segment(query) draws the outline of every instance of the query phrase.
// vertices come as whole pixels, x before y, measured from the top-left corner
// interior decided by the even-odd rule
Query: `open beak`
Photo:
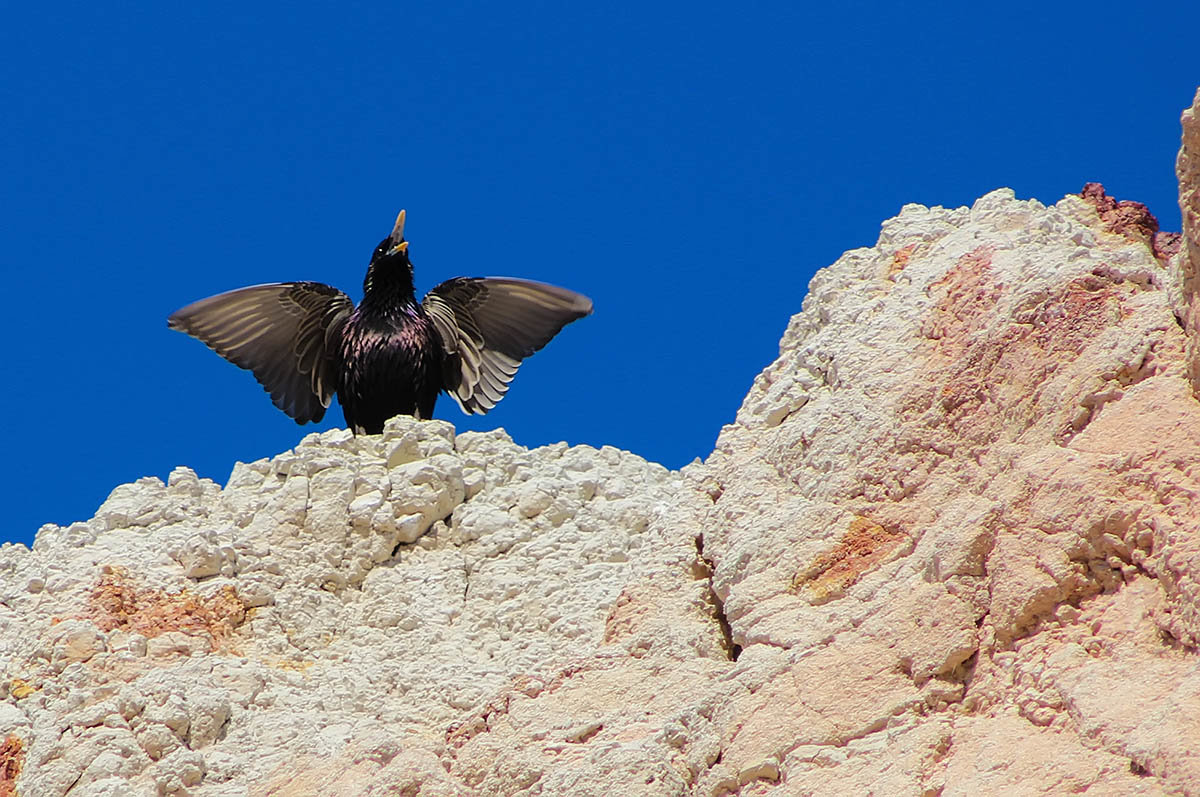
[[[398,215],[392,232],[389,238],[392,244],[389,254],[400,253],[407,253],[408,242],[404,241],[405,210],[401,210]]]

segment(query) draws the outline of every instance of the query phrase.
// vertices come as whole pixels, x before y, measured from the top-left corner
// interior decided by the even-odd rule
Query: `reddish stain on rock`
[[[1156,233],[1152,242],[1154,252],[1160,259],[1172,257],[1179,252],[1182,247],[1182,235],[1179,233],[1161,232]]]
[[[1062,293],[1052,296],[1042,303],[1033,317],[1034,325],[1032,341],[1040,351],[1049,354],[1079,354],[1103,331],[1118,321],[1122,304],[1122,298],[1111,282],[1103,277],[1089,276],[1071,281]]]
[[[608,644],[631,634],[641,618],[642,610],[628,586],[626,587],[618,597],[606,619],[605,625],[604,642]]]
[[[0,746],[0,797],[16,797],[16,782],[23,768],[26,753],[24,742],[13,734],[9,734]]]
[[[817,557],[811,565],[796,575],[793,581],[793,588],[806,590],[816,603],[821,603],[839,597],[864,574],[883,562],[909,539],[905,533],[897,529],[888,529],[869,519],[860,516],[854,518],[840,541],[829,551]]]
[[[895,252],[889,270],[889,276],[901,271],[909,262],[913,252],[916,248],[916,244],[908,244]]]
[[[1003,287],[994,282],[991,266],[993,250],[990,246],[980,246],[960,257],[954,267],[930,286],[930,290],[941,293],[924,328],[926,336],[941,341],[944,347],[956,348],[975,328],[982,326],[995,307]]]
[[[137,633],[150,638],[173,630],[195,636],[204,635],[208,638],[214,651],[245,618],[246,606],[231,586],[211,595],[199,595],[187,589],[174,593],[134,585],[123,568],[112,568],[103,574],[89,596],[87,613],[79,618],[93,621],[103,632],[119,629]]]
[[[956,451],[962,443],[986,448],[1005,435],[1018,435],[1052,410],[1054,398],[1045,406],[1042,388],[1053,368],[1063,367],[1081,354],[1102,331],[1119,322],[1126,296],[1137,290],[1133,284],[1119,285],[1101,275],[1090,275],[1074,280],[1059,291],[1013,311],[1013,320],[997,324],[994,309],[1001,288],[981,266],[983,253],[978,250],[962,260],[936,284],[942,291],[926,325],[927,334],[934,339],[937,356],[930,360],[925,377],[915,380],[913,389],[903,402],[908,414],[919,417],[935,406],[938,410],[923,421],[946,430],[939,442],[941,452]]]
[[[1119,201],[1107,195],[1102,184],[1097,182],[1088,182],[1079,195],[1095,207],[1106,229],[1110,232],[1122,235],[1131,240],[1143,242],[1150,246],[1156,257],[1163,260],[1179,250],[1178,234],[1159,233],[1159,222],[1143,203],[1126,200]]]
[[[471,715],[454,723],[446,729],[445,738],[446,744],[454,750],[460,749],[472,739],[481,734],[490,732],[497,719],[509,713],[511,701],[516,698],[536,698],[543,694],[555,691],[565,680],[578,671],[579,667],[568,667],[560,672],[550,683],[537,676],[520,675],[515,677],[508,688],[491,699]]]

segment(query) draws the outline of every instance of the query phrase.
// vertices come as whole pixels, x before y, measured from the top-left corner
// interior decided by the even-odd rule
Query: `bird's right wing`
[[[251,286],[203,299],[170,314],[167,326],[193,336],[237,366],[251,371],[277,407],[301,424],[321,420],[336,391],[336,369],[340,367],[339,337],[342,325],[354,306],[350,298],[336,288],[317,282],[291,282]]]
[[[422,305],[433,321],[446,354],[444,371],[445,389],[467,414],[485,414],[503,397],[522,360],[543,347],[567,324],[592,312],[592,301],[585,296],[557,286],[511,278],[464,278],[450,279],[438,285],[423,299]]]

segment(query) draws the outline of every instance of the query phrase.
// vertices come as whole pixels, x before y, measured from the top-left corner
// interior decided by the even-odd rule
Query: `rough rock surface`
[[[779,349],[707,460],[674,473],[618,449],[556,446],[527,451],[499,433],[455,435],[449,424],[395,419],[380,436],[312,435],[286,455],[236,467],[224,489],[185,470],[117,488],[90,522],[41,529],[34,546],[0,549],[0,795],[570,794],[574,795],[1200,793],[1200,406],[1192,386],[1200,141],[1200,105],[1186,119],[1179,167],[1185,238],[1163,234],[1142,205],[1110,199],[1097,184],[1050,207],[997,190],[964,209],[905,207],[871,248],[852,251],[816,276]]]
[[[1180,260],[1181,276],[1180,282],[1184,305],[1181,314],[1185,321],[1189,337],[1189,369],[1195,391],[1200,392],[1200,304],[1194,298],[1200,291],[1200,88],[1192,107],[1182,114],[1183,142],[1175,165],[1180,187],[1179,202],[1182,216],[1185,254]]]

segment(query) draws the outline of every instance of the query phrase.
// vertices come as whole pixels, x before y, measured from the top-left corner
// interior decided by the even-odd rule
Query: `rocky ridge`
[[[675,473],[617,449],[559,445],[526,451],[500,432],[456,434],[447,423],[395,419],[379,437],[328,431],[271,460],[238,465],[223,488],[185,469],[117,488],[90,522],[42,528],[32,549],[6,544],[0,556],[0,795],[569,794],[574,795],[1200,793],[1200,659],[1200,473],[1196,285],[1200,254],[1200,95],[1185,117],[1179,172],[1184,236],[1162,234],[1144,206],[1111,198],[1096,184],[1049,207],[996,190],[968,208],[905,206],[872,247],[851,251],[816,276],[772,363],[758,378],[709,458]]]

